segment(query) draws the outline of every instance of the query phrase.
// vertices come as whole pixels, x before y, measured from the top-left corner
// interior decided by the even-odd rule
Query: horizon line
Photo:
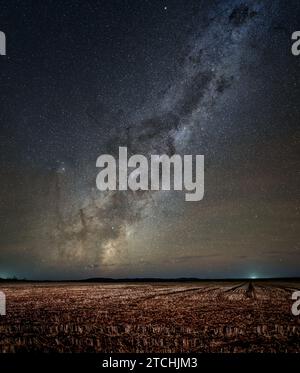
[[[239,281],[278,280],[300,280],[300,276],[285,276],[277,277],[279,276],[269,277],[250,277],[219,277],[215,278],[195,277],[173,277],[169,278],[151,277],[126,277],[122,278],[106,277],[94,277],[78,279],[30,279],[13,277],[11,278],[0,278],[0,282],[76,282],[139,282],[173,282],[202,281]]]

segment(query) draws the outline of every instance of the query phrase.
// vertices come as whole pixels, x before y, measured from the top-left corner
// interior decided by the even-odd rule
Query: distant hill
[[[240,282],[249,281],[253,282],[262,281],[300,281],[300,277],[282,277],[258,278],[254,279],[250,278],[215,278],[217,279],[209,278],[184,277],[176,278],[134,278],[110,278],[94,277],[96,278],[91,278],[76,280],[72,279],[68,280],[31,280],[14,278],[10,278],[6,279],[0,278],[0,283],[13,283],[17,282],[36,283],[58,283],[56,282],[65,283],[129,283],[145,283],[154,282],[152,283],[161,282],[167,283],[170,282],[232,282]]]

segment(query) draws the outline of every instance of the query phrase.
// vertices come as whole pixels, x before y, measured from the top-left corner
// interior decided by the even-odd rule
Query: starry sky
[[[0,57],[0,169],[1,177],[0,200],[0,276],[34,279],[77,279],[93,277],[189,277],[212,278],[268,276],[300,276],[299,152],[300,88],[300,58],[291,54],[291,33],[300,28],[300,1],[256,0],[201,1],[197,0],[140,0],[32,1],[0,0],[0,30],[6,33],[8,55]],[[100,192],[96,187],[96,158],[102,154],[118,155],[118,146],[127,146],[130,154],[203,154],[205,158],[205,195],[202,201],[186,202],[182,191]]]

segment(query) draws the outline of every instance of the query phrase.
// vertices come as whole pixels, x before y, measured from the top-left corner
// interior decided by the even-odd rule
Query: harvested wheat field
[[[71,283],[1,284],[0,290],[6,294],[7,304],[7,315],[0,317],[0,352],[22,352],[26,351],[49,352],[161,352],[298,352],[300,348],[300,317],[293,316],[291,309],[293,301],[291,297],[293,291],[299,289],[299,283],[263,282],[221,282],[153,283]]]

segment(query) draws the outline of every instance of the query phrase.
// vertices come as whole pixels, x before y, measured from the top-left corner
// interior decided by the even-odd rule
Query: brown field
[[[300,352],[300,317],[293,316],[291,312],[292,301],[291,296],[293,291],[299,289],[299,283],[255,282],[252,287],[249,283],[192,282],[188,283],[145,283],[101,284],[97,283],[73,284],[42,284],[0,284],[0,290],[6,294],[7,302],[7,316],[0,316],[0,352],[38,351],[43,352],[181,352]]]

